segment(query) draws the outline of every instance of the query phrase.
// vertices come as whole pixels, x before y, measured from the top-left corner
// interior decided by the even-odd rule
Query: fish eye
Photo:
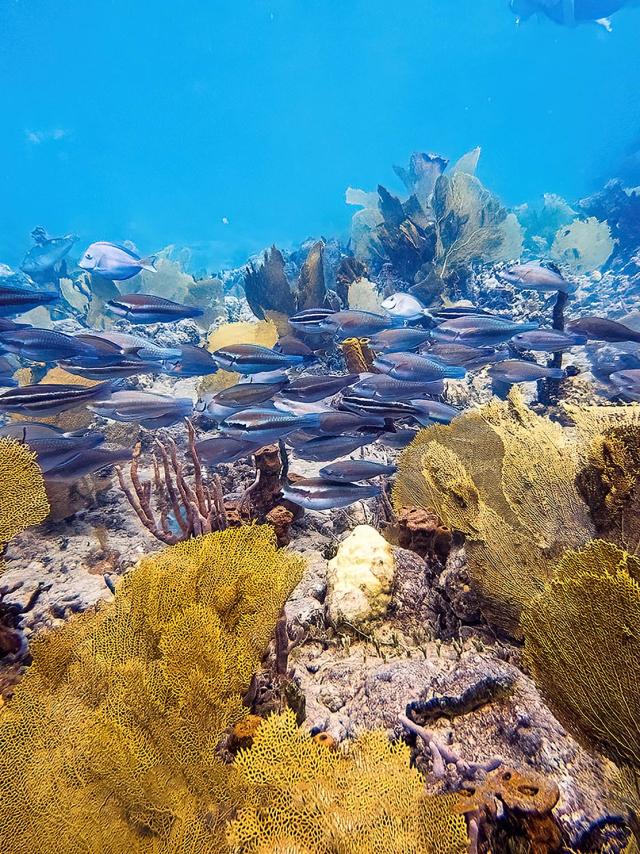
[[[87,260],[92,260],[93,257],[90,253],[86,253],[85,256]]]

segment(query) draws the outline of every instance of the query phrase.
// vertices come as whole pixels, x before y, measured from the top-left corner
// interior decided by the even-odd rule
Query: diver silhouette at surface
[[[578,24],[588,22],[597,23],[610,29],[609,16],[626,6],[635,5],[634,0],[510,0],[510,7],[520,20],[525,20],[537,13],[543,14],[547,17],[560,25],[572,27]]]

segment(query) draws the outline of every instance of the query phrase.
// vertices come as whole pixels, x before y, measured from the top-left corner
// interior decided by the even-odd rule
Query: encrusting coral
[[[4,854],[82,854],[144,854],[173,854],[188,851],[216,854],[225,850],[225,825],[239,801],[240,789],[234,769],[220,758],[218,748],[223,733],[249,713],[241,701],[271,635],[283,603],[301,576],[302,559],[277,548],[270,527],[247,526],[189,540],[144,559],[117,589],[113,601],[94,613],[86,613],[33,643],[33,663],[0,717],[0,848]]]
[[[313,854],[376,854],[383,851],[394,854],[467,854],[467,832],[465,819],[457,810],[462,800],[461,796],[428,794],[420,773],[410,765],[410,749],[401,741],[391,744],[383,731],[363,732],[346,751],[332,749],[298,728],[294,713],[290,711],[269,717],[254,734],[252,748],[239,751],[235,764],[239,774],[238,785],[243,791],[245,805],[229,825],[227,837],[232,854],[255,854],[268,851],[307,851]]]
[[[592,537],[593,528],[588,509],[574,484],[579,461],[560,425],[538,416],[525,405],[519,392],[514,389],[506,402],[494,400],[480,410],[466,413],[447,427],[435,426],[421,431],[401,457],[393,498],[397,513],[407,506],[433,510],[448,527],[465,533],[470,577],[478,588],[484,616],[492,625],[512,636],[520,636],[519,622],[521,610],[551,577],[556,561],[567,548],[579,547]]]
[[[563,725],[581,742],[606,756],[630,775],[634,782],[637,810],[640,782],[640,559],[607,542],[595,540],[581,550],[567,552],[559,563],[556,572],[543,591],[530,602],[522,617],[526,660],[536,682],[549,705]]]

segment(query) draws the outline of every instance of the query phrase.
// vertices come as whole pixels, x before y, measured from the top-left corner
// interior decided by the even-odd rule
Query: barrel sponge
[[[50,509],[46,494],[42,473],[36,462],[36,456],[26,445],[4,436],[0,441],[0,546],[5,545],[11,538],[20,533],[27,527],[38,524],[45,520]]]
[[[397,854],[466,854],[468,841],[465,820],[459,809],[460,795],[427,795],[423,779],[416,768],[410,766],[410,749],[402,742],[391,743],[383,731],[365,731],[345,750],[332,750],[314,740],[309,733],[298,728],[293,711],[272,715],[259,729],[250,748],[239,752],[236,763],[241,785],[245,787],[245,805],[229,825],[226,839],[233,854],[257,854],[264,851],[311,852],[315,854],[332,854],[338,850],[347,854],[372,854],[383,851]]]
[[[242,701],[288,594],[301,577],[302,558],[277,548],[270,526],[246,526],[189,540],[143,559],[118,587],[112,602],[79,616],[32,643],[33,663],[0,716],[0,850],[5,854],[91,854],[100,850],[112,854],[170,854],[185,851],[201,854],[225,852],[225,825],[241,801],[233,767],[222,760],[218,748],[223,734],[249,713]]]

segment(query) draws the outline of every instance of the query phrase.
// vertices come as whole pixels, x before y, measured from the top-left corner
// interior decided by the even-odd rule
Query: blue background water
[[[454,157],[479,144],[483,149],[479,177],[512,205],[552,190],[572,199],[586,193],[612,172],[640,130],[640,8],[617,13],[612,35],[593,25],[570,30],[533,19],[518,27],[504,0],[228,0],[63,0],[0,0],[0,262],[20,262],[32,227],[40,223],[53,233],[77,232],[86,241],[132,239],[144,254],[170,243],[197,246],[212,268],[244,261],[247,255],[273,240],[284,246],[310,235],[345,233],[352,210],[343,203],[347,185],[373,189],[379,181],[398,186],[390,164],[405,162],[412,150],[432,150]]]

